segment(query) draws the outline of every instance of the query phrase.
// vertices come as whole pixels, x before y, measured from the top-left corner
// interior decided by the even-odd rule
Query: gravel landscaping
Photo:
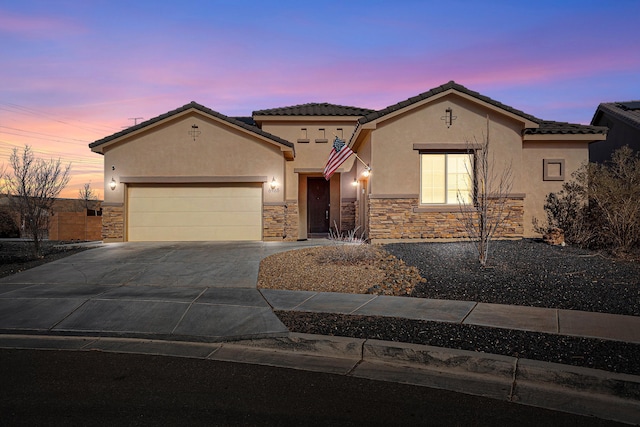
[[[497,241],[491,243],[487,268],[483,269],[479,266],[474,250],[470,243],[392,244],[383,246],[385,250],[412,266],[416,266],[426,282],[417,285],[411,296],[415,297],[458,300],[591,311],[640,316],[640,262],[614,259],[604,254],[567,246],[551,246],[532,238],[514,241]]]
[[[376,277],[378,289],[393,291],[396,282],[404,283],[396,291],[383,293],[416,297],[461,300],[603,312],[639,316],[640,312],[640,265],[638,261],[613,259],[604,254],[571,247],[554,247],[537,240],[525,240],[492,242],[488,267],[483,269],[479,266],[472,246],[468,243],[408,243],[386,245],[382,248],[399,259],[391,263],[388,253],[381,255],[385,262],[367,261],[369,270],[378,268],[381,272]],[[620,342],[457,324],[381,317],[278,311],[277,315],[290,330],[296,332],[398,341],[493,353],[640,375],[640,345]],[[322,291],[318,287],[332,281],[323,276],[323,264],[315,262],[307,255],[304,280],[297,280],[295,274],[287,275],[284,268],[271,286],[275,288]],[[293,251],[278,255],[278,264],[288,266],[300,261],[300,255]],[[374,286],[361,286],[359,292],[378,293]],[[262,261],[260,277],[268,276],[269,270]],[[337,277],[341,274],[334,264],[330,276]],[[416,280],[414,273],[416,269],[425,281]],[[354,267],[344,263],[344,271]],[[392,266],[397,272],[388,271]],[[355,288],[346,292],[358,292]]]
[[[59,259],[87,250],[87,248],[66,246],[61,246],[66,242],[54,241],[45,241],[41,242],[41,247],[42,257],[37,259],[32,258],[31,247],[32,243],[25,240],[18,241],[10,240],[0,241],[0,277],[4,277],[10,275]]]

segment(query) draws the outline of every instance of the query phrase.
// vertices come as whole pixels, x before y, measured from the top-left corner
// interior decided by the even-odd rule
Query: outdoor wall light
[[[451,107],[447,107],[445,111],[445,115],[441,117],[441,120],[443,120],[448,128],[452,127],[453,122],[458,117],[453,115],[453,111]]]
[[[352,183],[352,184],[355,188],[358,184],[357,180],[355,177]]]
[[[188,131],[188,134],[193,137],[193,141],[195,141],[197,137],[201,134],[201,131],[197,130],[200,128],[195,124],[193,124],[190,131]]]
[[[278,183],[275,178],[274,176],[270,184],[270,188],[273,190],[274,190],[278,187]]]
[[[109,186],[111,190],[115,190],[115,189],[117,185],[117,184],[114,178],[112,176],[111,182],[110,180]]]
[[[366,178],[370,176],[371,172],[371,169],[368,165],[365,170],[362,172],[362,176]]]

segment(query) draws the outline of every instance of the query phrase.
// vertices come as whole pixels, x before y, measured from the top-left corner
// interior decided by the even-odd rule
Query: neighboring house
[[[488,121],[496,169],[512,166],[515,184],[508,200],[512,216],[500,236],[514,238],[533,236],[532,218],[544,218],[543,202],[548,193],[560,190],[563,181],[587,159],[589,142],[605,140],[607,128],[544,121],[486,97],[453,82],[449,83],[379,111],[329,104],[309,104],[255,111],[252,117],[231,118],[194,102],[90,144],[92,151],[105,155],[105,199],[103,206],[103,240],[108,241],[163,240],[294,240],[323,235],[336,225],[343,232],[357,227],[374,241],[397,239],[439,239],[464,237],[463,227],[458,223],[459,203],[447,194],[456,194],[450,168],[474,162],[467,152],[469,144],[484,139]],[[351,156],[327,182],[321,175],[336,135],[345,141],[371,169],[371,174],[365,177],[365,165]]]
[[[611,154],[618,149],[627,145],[635,151],[640,153],[640,100],[632,101],[608,103],[602,103],[598,106],[590,125],[599,126],[604,126],[609,129],[606,140],[592,143],[589,147],[589,155],[590,161],[600,163],[605,162],[611,159]]]

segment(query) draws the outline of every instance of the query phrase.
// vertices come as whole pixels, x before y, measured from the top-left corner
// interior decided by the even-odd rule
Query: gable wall
[[[105,148],[105,203],[124,202],[124,185],[119,184],[114,192],[108,186],[112,176],[120,183],[120,177],[174,177],[197,176],[214,177],[237,176],[267,176],[269,183],[274,176],[281,183],[284,178],[284,161],[281,150],[275,146],[211,119],[206,118],[198,114],[189,114],[155,127],[122,143]],[[273,202],[282,200],[282,193],[273,193],[266,191],[269,185],[265,184],[264,198],[265,202]],[[194,139],[189,133],[193,124],[197,124],[200,135]]]
[[[298,196],[298,178],[295,169],[315,169],[321,172],[325,165],[332,147],[333,140],[338,133],[338,128],[342,129],[342,138],[347,142],[354,129],[357,118],[337,120],[320,119],[309,116],[308,120],[297,120],[293,121],[277,120],[263,122],[262,130],[294,143],[296,155],[294,161],[286,163],[286,200],[295,200]],[[352,190],[346,185],[342,185],[342,197],[355,197]],[[350,170],[354,160],[350,158],[339,169],[346,172]],[[301,142],[302,138],[301,129],[307,129],[307,142]],[[319,128],[325,131],[325,142],[318,142],[320,138]],[[343,177],[343,184],[349,182],[349,177]],[[351,182],[354,177],[350,177]]]
[[[452,95],[417,108],[409,112],[379,124],[372,137],[372,145],[374,153],[372,168],[375,174],[371,189],[372,194],[420,194],[420,163],[419,152],[413,149],[413,144],[438,144],[444,147],[453,144],[466,146],[476,140],[481,143],[486,133],[486,117],[489,113],[490,127],[490,149],[494,153],[496,169],[501,169],[511,164],[514,171],[521,170],[522,152],[521,123],[457,96]],[[447,108],[452,108],[455,119],[449,128],[442,119]],[[518,193],[523,191],[520,179],[516,174],[513,191]]]

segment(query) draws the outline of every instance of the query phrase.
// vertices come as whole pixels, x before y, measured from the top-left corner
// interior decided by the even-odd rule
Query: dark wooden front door
[[[328,233],[330,225],[329,222],[330,198],[330,183],[322,177],[318,178],[307,178],[307,201],[308,223],[308,233]]]

